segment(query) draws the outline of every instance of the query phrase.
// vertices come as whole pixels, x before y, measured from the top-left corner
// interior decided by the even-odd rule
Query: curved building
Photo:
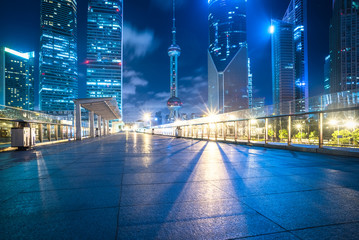
[[[208,98],[208,103],[210,110],[221,112],[229,112],[248,108],[248,61],[247,38],[247,21],[246,10],[247,0],[209,0],[209,14],[208,18],[209,24],[209,44],[208,67],[208,81],[209,85]]]

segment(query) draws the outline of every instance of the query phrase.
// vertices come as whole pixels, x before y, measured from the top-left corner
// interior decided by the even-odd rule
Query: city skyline
[[[163,38],[161,32],[152,24],[170,18],[170,6],[163,6],[154,1],[138,1],[137,3],[125,2],[125,31],[131,40],[136,38],[137,42],[146,38],[150,40],[150,47],[142,48],[142,52],[134,47],[135,43],[125,39],[125,69],[124,73],[125,117],[132,114],[131,110],[135,106],[142,106],[143,110],[150,110],[155,113],[156,108],[163,100],[167,82],[164,76],[168,76],[168,57],[162,46],[168,36],[168,31]],[[185,72],[179,81],[183,84],[179,87],[184,93],[184,112],[198,112],[202,110],[190,106],[196,104],[201,107],[206,103],[206,71],[205,66],[207,61],[203,60],[206,56],[205,48],[202,44],[208,42],[207,30],[200,26],[207,25],[207,19],[202,17],[207,15],[206,8],[209,3],[197,1],[192,3],[186,1],[179,1],[178,25],[178,31],[182,31],[179,41],[184,42],[182,47],[185,51],[179,67],[181,72]],[[256,13],[259,17],[262,13],[263,19],[253,21],[253,11],[254,5],[261,1],[250,1],[248,18],[251,23],[261,24],[255,30],[249,27],[249,56],[255,56],[252,60],[252,66],[254,93],[254,97],[266,97],[267,104],[271,103],[271,91],[267,91],[271,86],[271,80],[270,65],[264,65],[270,54],[264,52],[262,57],[256,56],[270,45],[270,36],[268,32],[269,23],[268,19],[272,16],[281,17],[290,2],[283,4],[279,2],[275,8],[264,2],[262,6],[256,5]],[[314,81],[315,92],[312,96],[320,93],[323,73],[318,74],[322,76]],[[83,17],[84,1],[78,1],[79,17],[79,23]],[[140,21],[148,15],[150,10],[156,12],[156,19],[150,19],[146,22]],[[80,97],[84,82],[83,70],[84,66],[80,64]],[[83,46],[79,46],[79,63],[84,63]],[[134,13],[135,5],[141,2],[146,9],[137,9],[139,12]],[[83,45],[84,31],[83,27],[79,31],[79,41]],[[189,32],[196,33],[196,38],[188,42]],[[126,101],[129,110],[126,114]],[[148,61],[154,57],[154,63]],[[164,103],[162,110],[166,108]],[[190,4],[194,9],[189,8]],[[199,50],[194,53],[194,49]]]

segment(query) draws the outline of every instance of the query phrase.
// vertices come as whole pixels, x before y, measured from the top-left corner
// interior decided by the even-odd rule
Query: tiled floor
[[[101,138],[42,147],[32,151],[0,153],[0,239],[237,239],[359,239],[359,160],[315,154],[261,148],[247,147],[229,144],[128,133]]]

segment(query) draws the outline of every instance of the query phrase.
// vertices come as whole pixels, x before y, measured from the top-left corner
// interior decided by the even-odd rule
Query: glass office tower
[[[246,0],[209,0],[209,43],[208,66],[208,104],[210,110],[220,112],[229,112],[241,109],[246,109],[249,107],[248,92],[248,61],[247,38],[247,31]]]
[[[333,93],[341,91],[352,90],[358,89],[359,79],[359,23],[359,0],[335,0],[333,3],[333,13],[330,28],[330,92]]]
[[[73,111],[74,107],[73,100],[78,97],[77,46],[77,6],[75,0],[41,0],[41,26],[40,49],[39,59],[40,69],[40,107],[42,111],[60,115],[65,114],[69,111]]]
[[[295,92],[296,108],[296,112],[304,112],[306,109],[306,100],[309,96],[308,95],[308,53],[307,30],[307,0],[292,0],[290,3],[288,8],[283,19],[283,21],[293,24],[294,51],[295,55],[294,65],[295,73]]]
[[[35,53],[33,52],[24,53],[5,47],[1,47],[0,50],[0,105],[10,106],[28,110],[34,110],[34,67]]]
[[[122,39],[123,33],[123,0],[89,0],[88,12],[87,41],[87,58],[86,62],[87,66],[87,97],[116,97],[121,114],[122,116],[122,50],[123,43]]]
[[[288,107],[283,105],[287,102],[293,101],[295,96],[295,68],[294,63],[295,55],[293,50],[294,46],[293,32],[294,28],[293,24],[284,21],[278,20],[272,20],[271,32],[272,34],[272,39],[271,43],[272,47],[272,76],[273,98],[274,110],[275,114],[286,114]]]
[[[273,80],[273,101],[278,107],[281,103],[278,101],[296,101],[291,111],[296,112],[305,112],[307,108],[308,89],[308,63],[307,18],[307,0],[291,0],[291,1],[282,20],[273,20],[272,51],[272,70],[277,72],[272,72]],[[289,89],[289,79],[292,79],[292,70],[294,73],[293,80]],[[288,29],[292,27],[292,33],[290,40]],[[278,59],[285,59],[285,63],[277,63]],[[292,95],[291,86],[294,85],[294,95]],[[284,89],[291,90],[287,93],[283,93]],[[292,45],[292,51],[287,47]],[[282,106],[277,110],[282,112]],[[284,50],[282,51],[280,46],[283,46]],[[286,74],[281,75],[282,71]],[[282,88],[282,85],[287,87]],[[281,31],[285,31],[282,34]],[[283,66],[287,66],[284,69]],[[282,84],[281,81],[285,81]]]
[[[325,59],[324,70],[324,92],[325,94],[329,94],[330,92],[330,65],[331,59],[329,54]]]

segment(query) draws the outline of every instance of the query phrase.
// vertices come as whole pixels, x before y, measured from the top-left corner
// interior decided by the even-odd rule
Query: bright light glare
[[[346,125],[347,128],[355,128],[357,124],[357,123],[351,120],[350,120],[348,121],[347,121],[345,125]]]
[[[210,129],[215,129],[216,128],[216,124],[211,124],[209,125]]]
[[[143,119],[146,121],[149,121],[151,118],[151,114],[150,113],[146,113],[143,115]]]
[[[297,124],[296,127],[297,129],[301,129],[302,127],[302,125],[301,124]]]
[[[275,30],[275,28],[272,24],[269,29],[269,32],[270,34],[274,34]]]
[[[251,122],[251,124],[257,124],[257,120],[256,119],[252,119]]]
[[[338,123],[338,121],[334,119],[333,119],[329,121],[329,124],[333,126],[336,126]]]

